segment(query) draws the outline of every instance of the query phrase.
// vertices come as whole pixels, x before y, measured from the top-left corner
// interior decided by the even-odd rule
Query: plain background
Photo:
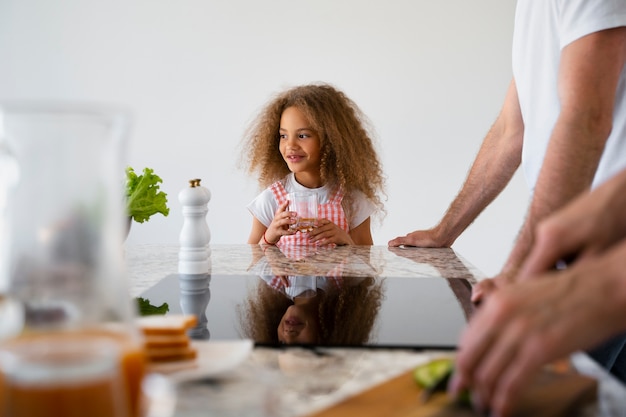
[[[255,178],[248,177],[238,166],[241,136],[250,120],[274,93],[294,85],[327,81],[345,92],[360,106],[376,129],[379,150],[387,179],[387,217],[372,226],[375,245],[387,245],[388,240],[416,229],[430,227],[438,221],[461,186],[481,142],[498,113],[511,75],[510,56],[515,0],[133,0],[0,0],[0,99],[42,99],[90,101],[114,104],[130,109],[134,121],[125,159],[137,172],[148,166],[161,176],[171,211],[168,217],[157,215],[145,224],[134,223],[126,244],[158,243],[177,244],[183,220],[178,195],[191,178],[199,178],[212,194],[207,217],[213,244],[246,243],[252,220],[244,206],[259,192]],[[487,275],[495,274],[504,263],[526,211],[529,192],[519,171],[502,195],[473,223],[452,247]]]

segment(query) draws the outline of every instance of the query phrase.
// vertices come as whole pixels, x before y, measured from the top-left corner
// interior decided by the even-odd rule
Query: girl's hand
[[[333,243],[337,245],[350,245],[355,244],[348,233],[329,220],[325,219],[317,219],[316,226],[312,231],[308,232],[310,242],[316,242],[320,244],[329,244]]]
[[[265,232],[264,237],[266,243],[275,244],[279,241],[282,236],[291,235],[295,233],[295,230],[290,229],[289,226],[296,223],[297,219],[295,213],[287,210],[289,202],[287,200],[279,206],[271,223]]]

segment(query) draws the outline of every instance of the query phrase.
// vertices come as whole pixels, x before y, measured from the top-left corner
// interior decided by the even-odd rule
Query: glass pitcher
[[[109,415],[134,417],[139,414],[140,384],[145,371],[140,334],[134,324],[135,308],[128,291],[123,260],[123,236],[126,220],[123,189],[125,176],[123,157],[130,116],[124,111],[94,104],[15,103],[0,103],[0,415],[45,415],[46,410],[57,415],[101,415],[91,409],[97,405]],[[36,403],[41,404],[36,410],[30,407]]]

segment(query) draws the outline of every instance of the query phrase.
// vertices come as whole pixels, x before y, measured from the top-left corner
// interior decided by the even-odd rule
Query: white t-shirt
[[[518,0],[515,19],[512,54],[513,75],[516,83],[525,128],[522,158],[522,164],[528,185],[533,191],[535,186],[551,134],[560,110],[557,86],[561,50],[570,43],[586,35],[602,30],[626,25],[626,0]],[[609,137],[593,182],[593,188],[626,167],[626,69],[623,69],[619,82],[614,112],[613,129]]]
[[[278,208],[278,204],[271,190],[267,188],[248,204],[247,207],[251,214],[267,227],[270,225]],[[376,208],[374,204],[361,192],[356,191],[354,195],[354,210],[348,220],[350,230],[354,229],[374,213]],[[327,204],[331,198],[330,191],[327,186],[314,189],[307,188],[297,182],[293,173],[290,173],[286,178],[284,185],[286,192],[290,193],[298,191],[310,191],[315,192],[318,196],[318,204]]]
[[[285,295],[292,300],[299,296],[305,295],[305,298],[314,296],[317,292],[318,289],[327,292],[336,284],[333,284],[334,277],[318,276],[290,276],[286,278],[290,286],[281,288]],[[351,286],[356,286],[367,278],[363,277],[350,277],[347,282]],[[272,286],[272,281],[276,278],[272,275],[263,275],[259,277],[264,280],[268,285]]]

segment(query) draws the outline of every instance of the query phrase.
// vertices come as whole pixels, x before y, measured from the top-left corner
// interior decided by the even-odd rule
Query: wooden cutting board
[[[436,393],[424,405],[420,400],[420,390],[413,378],[411,370],[329,408],[314,414],[309,417],[371,417],[482,417],[468,407],[456,406],[449,401],[445,393]],[[572,372],[564,373],[556,373],[552,371],[543,371],[523,394],[519,409],[515,413],[515,417],[567,417],[573,415],[574,411],[597,400],[597,380]]]

